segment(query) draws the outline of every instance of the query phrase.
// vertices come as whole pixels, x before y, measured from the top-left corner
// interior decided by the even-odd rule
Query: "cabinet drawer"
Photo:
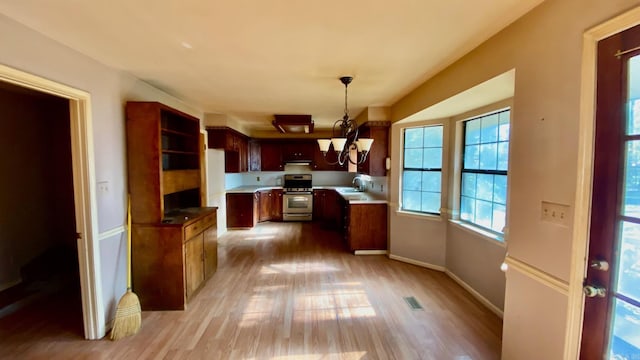
[[[208,228],[216,223],[216,212],[213,213],[201,218],[197,221],[192,224],[185,227],[184,232],[184,240],[186,241]]]

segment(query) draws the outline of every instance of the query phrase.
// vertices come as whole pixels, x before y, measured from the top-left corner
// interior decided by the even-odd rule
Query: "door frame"
[[[92,124],[91,111],[91,98],[90,93],[0,64],[0,81],[8,82],[15,85],[64,98],[69,100],[70,112],[71,146],[73,179],[76,231],[79,235],[77,242],[84,332],[85,339],[98,339],[103,337],[106,331],[103,308],[99,248],[97,232],[97,209],[95,189],[95,179]]]
[[[597,49],[598,42],[610,36],[640,24],[640,7],[636,7],[616,17],[586,31],[583,35],[583,42],[579,126],[579,139],[575,204],[572,245],[571,268],[569,285],[567,327],[565,334],[565,340],[564,359],[578,359],[580,351],[584,304],[584,299],[582,289],[586,273],[592,193],[593,178],[594,142],[595,125]]]

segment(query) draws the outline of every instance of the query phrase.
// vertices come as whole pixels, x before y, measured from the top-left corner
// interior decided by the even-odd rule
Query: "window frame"
[[[511,138],[512,116],[512,110],[511,105],[507,107],[496,109],[470,117],[461,120],[462,129],[461,133],[460,156],[458,180],[459,185],[457,190],[458,214],[456,221],[466,227],[475,228],[478,233],[492,234],[491,238],[493,238],[503,243],[505,235],[507,231],[507,219],[509,179],[509,165]],[[499,134],[495,141],[485,143],[479,142],[478,145],[483,144],[492,144],[507,143],[507,170],[502,170],[470,169],[465,168],[465,162],[467,147],[466,141],[467,131],[467,126],[470,121],[477,120],[491,116],[500,114],[505,112],[509,112],[509,135],[506,141],[500,141]],[[502,231],[497,231],[473,221],[462,219],[463,197],[470,197],[465,195],[463,189],[464,183],[463,179],[465,174],[487,175],[492,175],[505,176],[505,200],[504,204],[494,201],[495,191],[495,187],[492,191],[492,200],[490,201],[492,208],[496,204],[504,206],[505,212],[504,225]],[[489,200],[480,199],[480,200],[489,202]],[[474,216],[477,214],[474,208]],[[477,196],[472,199],[478,200]]]
[[[416,124],[412,126],[401,127],[400,132],[402,142],[400,158],[401,162],[400,168],[399,195],[399,200],[398,212],[418,216],[440,218],[445,211],[447,210],[443,208],[443,190],[445,186],[445,169],[446,131],[447,129],[445,123],[439,122],[438,123]],[[405,167],[406,135],[407,130],[420,128],[421,129],[430,128],[433,127],[439,127],[441,132],[440,161],[440,168],[409,167]],[[439,172],[440,178],[440,185],[438,194],[439,203],[438,212],[425,211],[409,209],[404,208],[405,201],[404,194],[404,187],[405,171],[435,172]],[[423,146],[421,149],[429,148]],[[420,190],[420,194],[425,191]]]

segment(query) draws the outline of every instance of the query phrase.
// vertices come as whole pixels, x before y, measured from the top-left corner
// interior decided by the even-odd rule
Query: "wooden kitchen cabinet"
[[[203,231],[203,239],[204,261],[204,275],[205,279],[210,278],[216,272],[218,260],[217,262],[218,254],[217,247],[217,222],[213,222],[210,226]]]
[[[261,190],[254,193],[230,193],[226,194],[227,204],[227,228],[250,228],[254,226],[259,222],[270,221],[282,221],[283,193],[283,189],[271,189],[269,190]]]
[[[255,140],[251,140],[248,142],[249,160],[249,171],[261,171],[262,168],[261,163],[261,146],[259,141]]]
[[[284,170],[282,155],[282,143],[275,141],[261,141],[260,145],[261,159],[261,171],[280,171]]]
[[[348,246],[351,251],[364,250],[387,250],[387,204],[352,204],[346,203],[345,226],[345,236]]]
[[[320,223],[324,227],[334,229],[338,228],[338,221],[341,213],[338,199],[338,195],[334,189],[316,189],[313,193],[314,197],[313,202],[313,220]]]
[[[259,222],[268,221],[272,219],[273,203],[273,194],[271,190],[262,190],[258,191],[259,201]]]
[[[226,193],[227,213],[227,228],[251,228],[257,224],[259,217],[259,193]]]
[[[386,176],[386,159],[389,155],[388,150],[389,127],[391,123],[382,121],[375,121],[366,123],[359,127],[359,138],[370,138],[374,139],[371,149],[365,162],[358,166],[358,172],[374,176]]]
[[[283,189],[272,189],[270,190],[262,190],[258,192],[260,205],[259,206],[259,222],[268,221],[282,221],[283,213]]]
[[[336,171],[345,170],[346,166],[341,167],[340,165],[336,163],[338,158],[335,152],[332,147],[327,153],[326,158],[325,157],[320,150],[320,149],[316,141],[314,149],[313,162],[313,171]],[[337,164],[330,164],[335,163]]]
[[[282,145],[282,158],[284,162],[311,162],[314,157],[314,150],[313,146],[316,141],[302,140],[290,140],[288,141],[284,141]]]
[[[156,102],[127,102],[126,110],[128,186],[131,198],[132,223],[160,223],[166,213],[182,208],[191,207],[199,207],[201,203],[200,192],[201,179],[199,137],[199,123],[198,119]]]
[[[205,277],[203,260],[204,254],[204,243],[203,241],[204,237],[202,233],[187,240],[184,245],[185,251],[185,267],[186,277],[185,282],[186,294],[186,298],[189,299],[199,287],[204,280],[204,275]]]
[[[227,127],[207,127],[208,143],[208,147],[214,149],[223,149],[225,154],[225,173],[232,173],[247,172],[249,169],[249,141],[248,137],[242,134],[237,131]]]
[[[174,213],[174,217],[166,217],[162,224],[132,224],[132,256],[133,260],[132,273],[133,290],[138,296],[143,310],[184,310],[188,302],[208,279],[215,273],[217,261],[217,245],[216,226],[217,212],[215,208],[201,208],[197,210],[192,209]]]
[[[273,189],[272,191],[273,197],[271,219],[273,221],[283,221],[283,189]]]

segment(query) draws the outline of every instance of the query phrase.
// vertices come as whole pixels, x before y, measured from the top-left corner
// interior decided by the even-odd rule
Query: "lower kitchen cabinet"
[[[259,222],[270,221],[282,221],[283,197],[283,189],[271,189],[269,190],[260,190],[253,193],[230,193],[226,194],[227,206],[227,228],[250,228],[254,226]]]
[[[197,213],[193,211],[182,213],[171,218],[165,217],[166,223],[156,224],[132,224],[132,280],[133,290],[138,296],[143,310],[184,310],[188,302],[215,272],[217,264],[217,208],[202,208]]]
[[[258,191],[259,199],[259,222],[268,221],[272,219],[273,205],[273,194],[271,190],[262,190]]]
[[[217,251],[217,224],[214,223],[213,225],[209,227],[203,232],[204,264],[204,278],[207,279],[211,277],[216,272],[217,266],[217,260],[218,256]]]
[[[259,193],[228,193],[226,196],[226,203],[227,211],[226,215],[227,219],[227,228],[251,228],[258,222],[259,214]]]
[[[336,191],[332,189],[316,189],[313,193],[314,196],[313,201],[313,220],[320,223],[324,227],[332,229],[334,228],[338,228],[340,213],[340,204],[338,200],[338,195]]]
[[[203,260],[204,252],[203,234],[201,233],[185,242],[185,266],[186,278],[185,280],[186,296],[189,300],[204,280],[205,277]]]
[[[271,221],[283,221],[283,189],[274,189],[270,191],[273,193],[272,206]]]
[[[365,250],[387,250],[387,204],[352,204],[346,203],[345,214],[345,237],[350,251]]]

